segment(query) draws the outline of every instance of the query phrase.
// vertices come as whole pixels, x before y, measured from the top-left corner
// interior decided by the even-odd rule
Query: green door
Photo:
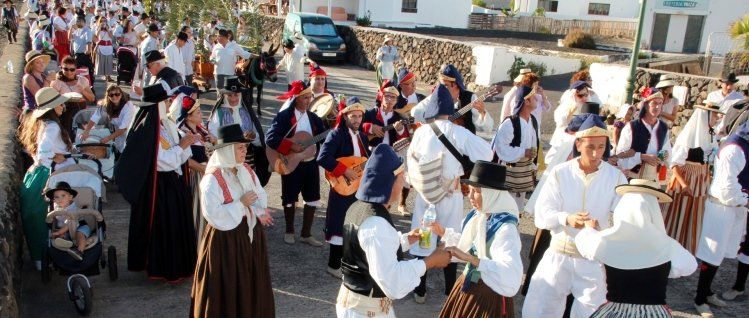
[[[656,13],[655,16],[651,39],[651,50],[656,51],[664,51],[665,49],[670,21],[671,15],[667,14],[662,14]]]
[[[698,53],[700,48],[701,42],[701,38],[704,22],[705,16],[695,15],[689,15],[688,20],[682,53]]]

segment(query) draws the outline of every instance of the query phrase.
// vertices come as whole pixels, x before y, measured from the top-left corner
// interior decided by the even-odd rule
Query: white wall
[[[559,19],[580,20],[626,21],[630,21],[632,19],[636,19],[639,13],[639,0],[559,0],[559,3],[557,12],[546,12],[545,16],[551,18]],[[517,0],[515,8],[520,8],[521,15],[532,15],[538,7],[538,0]],[[589,3],[599,3],[610,4],[609,16],[595,15],[588,15],[588,9]]]
[[[331,0],[331,7],[343,7],[348,14],[357,14],[358,10],[358,0]],[[317,13],[317,7],[323,7],[327,8],[328,0],[302,0],[302,12]]]
[[[628,83],[629,71],[629,67],[624,65],[596,63],[592,63],[589,69],[590,74],[593,81],[593,89],[600,98],[604,105],[611,106],[611,111],[616,112],[619,106],[626,102],[626,88]]]
[[[473,55],[476,61],[476,69],[474,71],[476,75],[476,84],[487,86],[492,83],[510,80],[506,72],[511,68],[515,57],[520,57],[527,63],[529,62],[542,63],[546,64],[547,70],[546,75],[553,75],[574,72],[579,70],[581,63],[579,59],[565,58],[554,56],[538,55],[518,52],[509,47],[487,46],[475,46],[473,49]]]
[[[359,9],[360,15],[370,11],[373,25],[381,25],[379,24],[399,26],[416,25],[441,26],[456,28],[467,28],[468,18],[471,11],[471,0],[417,0],[417,13],[401,12],[402,4],[402,0],[359,0]]]

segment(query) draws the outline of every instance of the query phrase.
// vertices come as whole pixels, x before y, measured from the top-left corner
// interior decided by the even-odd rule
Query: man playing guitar
[[[273,149],[283,155],[303,152],[305,147],[290,140],[295,133],[304,132],[313,135],[323,133],[325,129],[323,122],[317,115],[308,109],[312,98],[312,90],[301,81],[293,81],[290,91],[280,97],[282,99],[290,99],[289,106],[280,110],[272,122],[267,134],[266,143],[267,147]],[[282,190],[282,200],[286,225],[286,233],[283,240],[288,244],[295,243],[294,226],[294,217],[296,203],[301,192],[304,201],[302,231],[300,241],[318,247],[323,244],[312,237],[311,229],[316,207],[320,205],[320,181],[318,165],[313,156],[310,160],[301,162],[293,172],[281,176]]]
[[[444,85],[449,91],[455,105],[456,110],[472,102],[478,98],[474,93],[466,89],[463,82],[462,76],[455,66],[451,64],[446,64],[441,67],[439,77],[440,83]],[[490,114],[486,111],[485,106],[483,101],[478,101],[473,104],[473,109],[465,114],[455,122],[463,126],[471,132],[475,134],[477,130],[485,132],[492,132],[494,121]]]
[[[402,121],[407,118],[394,111],[400,93],[394,86],[389,86],[382,89],[383,98],[380,106],[367,110],[364,114],[362,127],[364,132],[368,135],[370,135],[369,146],[372,149],[381,143],[385,143],[391,145],[398,140],[408,137],[409,133],[407,128]]]
[[[343,176],[348,181],[353,181],[361,178],[361,174],[356,172],[353,167],[349,167],[337,160],[346,157],[368,157],[368,151],[366,146],[367,140],[361,127],[362,120],[365,108],[356,97],[352,97],[347,100],[345,108],[340,109],[336,126],[327,137],[320,150],[317,160],[321,166],[335,177]],[[343,255],[343,225],[348,208],[356,201],[355,193],[348,195],[342,195],[338,193],[331,187],[326,215],[326,224],[325,229],[326,239],[330,244],[330,251],[327,272],[336,278],[341,278],[341,259]],[[360,166],[359,172],[364,169],[363,165]]]

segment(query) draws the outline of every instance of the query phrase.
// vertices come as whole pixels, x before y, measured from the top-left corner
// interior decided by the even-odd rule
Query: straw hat
[[[619,195],[623,195],[627,193],[633,192],[638,193],[644,193],[652,195],[656,197],[659,203],[667,203],[672,202],[672,197],[665,193],[660,187],[658,183],[652,180],[640,179],[632,179],[629,184],[620,185],[616,187],[616,193]]]
[[[41,59],[44,60],[45,66],[49,64],[51,58],[50,56],[39,51],[34,50],[30,50],[25,56],[26,64],[24,69],[26,73],[29,73],[34,63],[37,59]]]
[[[49,25],[51,22],[49,18],[45,15],[39,15],[38,18],[37,27],[43,27]]]
[[[37,103],[37,107],[32,114],[33,118],[38,118],[53,109],[57,106],[66,102],[70,99],[62,95],[56,90],[50,87],[44,87],[39,90],[35,95],[35,99]]]
[[[657,90],[658,89],[666,87],[676,86],[676,84],[673,80],[669,79],[665,79],[665,80],[662,79],[656,86]]]
[[[520,70],[518,75],[517,75],[513,81],[516,83],[518,83],[522,82],[523,79],[526,74],[531,73],[532,73],[532,70],[529,68],[524,68]]]

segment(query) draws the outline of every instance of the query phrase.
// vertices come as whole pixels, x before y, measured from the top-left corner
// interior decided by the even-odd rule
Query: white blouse
[[[524,158],[526,149],[536,148],[538,145],[536,132],[531,121],[520,118],[520,128],[521,138],[519,147],[514,147],[510,145],[514,137],[514,129],[511,120],[505,120],[500,125],[495,135],[492,145],[493,149],[501,161],[509,163],[515,163]]]
[[[738,176],[745,167],[746,163],[745,156],[741,148],[738,145],[728,144],[721,149],[715,162],[713,179],[708,191],[709,195],[717,199],[722,204],[728,206],[743,206],[747,204],[747,194],[742,191],[742,187],[738,182]]]
[[[115,130],[128,129],[130,126],[137,110],[129,100],[123,107],[120,112],[119,117],[114,118],[110,118],[110,123],[114,128]],[[91,115],[90,121],[96,124],[99,122],[102,117],[108,117],[103,106],[101,106]],[[114,140],[114,144],[118,151],[122,152],[125,146],[126,134],[122,134]]]
[[[60,127],[58,123],[53,121],[45,121],[43,124],[43,129],[38,132],[37,139],[37,151],[34,157],[35,166],[42,165],[50,168],[53,161],[53,157],[57,154],[70,154],[70,152],[62,138]],[[56,164],[56,168],[59,168],[73,164],[75,162],[69,157],[64,163]]]
[[[232,196],[233,202],[224,204],[224,199],[223,192],[217,180],[213,174],[206,174],[202,179],[200,183],[200,201],[202,214],[210,225],[219,230],[226,231],[236,228],[241,222],[244,216],[248,216],[248,224],[252,230],[256,222],[252,214],[253,213],[258,216],[263,216],[268,205],[268,201],[267,194],[263,188],[257,176],[253,173],[253,184],[257,185],[253,191],[257,194],[258,198],[255,204],[252,205],[252,212],[242,204],[240,198],[244,194],[237,175],[227,172],[222,169],[222,175]]]
[[[179,141],[170,140],[171,138],[163,126],[160,126],[160,138],[157,142],[159,143],[157,159],[157,171],[167,172],[168,171],[174,171],[181,175],[181,165],[185,163],[192,155],[191,147],[184,149],[178,145]],[[169,146],[166,147],[167,142]]]

